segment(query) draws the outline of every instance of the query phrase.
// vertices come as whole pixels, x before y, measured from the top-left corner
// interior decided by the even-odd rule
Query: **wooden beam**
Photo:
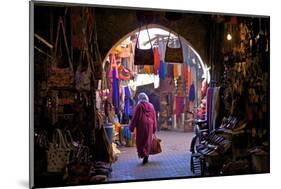
[[[49,47],[49,48],[53,49],[53,45],[51,44],[46,40],[41,37],[37,34],[35,32],[34,36],[39,40]]]

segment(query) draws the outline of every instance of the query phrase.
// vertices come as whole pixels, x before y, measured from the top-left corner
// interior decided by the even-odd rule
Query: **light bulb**
[[[232,38],[231,34],[229,32],[227,35],[227,40],[231,40]]]

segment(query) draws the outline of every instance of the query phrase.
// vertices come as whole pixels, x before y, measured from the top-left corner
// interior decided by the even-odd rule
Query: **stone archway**
[[[202,59],[203,62],[209,65],[210,55],[210,24],[211,16],[206,14],[198,14],[186,12],[183,14],[181,19],[174,21],[167,20],[165,16],[166,11],[146,11],[153,14],[153,19],[149,20],[147,24],[150,25],[157,25],[167,29],[170,28],[192,44],[192,46],[198,53]],[[138,10],[119,8],[96,8],[95,10],[97,31],[98,41],[102,58],[104,59],[112,47],[122,38],[133,31],[139,28],[140,24],[136,14]]]
[[[110,49],[105,55],[105,56],[103,60],[104,63],[106,59],[112,51],[114,49],[123,41],[129,37],[133,34],[140,31],[141,30],[154,28],[158,28],[172,33],[172,34],[177,35],[177,33],[171,29],[168,28],[164,26],[156,24],[148,24],[150,25],[143,26],[140,28],[136,28],[132,31],[126,34],[117,41]],[[188,45],[193,52],[194,52],[197,57],[199,61],[199,63],[203,70],[203,74],[207,77],[208,83],[210,79],[210,75],[207,64],[203,61],[200,55],[196,50],[192,44],[183,37],[184,36],[179,35],[181,39],[182,42]]]

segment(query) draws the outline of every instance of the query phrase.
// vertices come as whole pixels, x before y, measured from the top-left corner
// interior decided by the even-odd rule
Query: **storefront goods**
[[[164,80],[166,76],[165,69],[165,65],[164,61],[161,60],[160,62],[159,73],[159,78],[162,80]]]
[[[47,168],[48,172],[64,172],[64,170],[67,164],[69,163],[71,150],[66,144],[63,136],[61,131],[58,129],[56,129],[53,135],[53,141],[50,143],[49,148],[47,151],[47,156],[48,166]]]
[[[74,81],[74,74],[72,62],[70,56],[69,50],[66,37],[65,30],[62,18],[60,18],[58,24],[57,33],[54,51],[53,60],[49,68],[49,72],[47,84],[49,88],[55,87],[62,88],[73,87]],[[61,29],[62,31],[64,44],[66,51],[67,58],[68,64],[69,67],[57,67],[62,65],[59,64],[64,64],[64,59],[62,54],[62,50],[61,49],[58,55],[58,42],[59,44]]]
[[[112,84],[112,102],[115,109],[115,113],[118,114],[119,112],[120,102],[119,87],[119,79],[117,79],[116,74],[117,74],[117,70],[114,68],[113,67],[112,74],[112,81],[113,79]]]
[[[120,64],[118,66],[118,75],[120,80],[124,80],[126,81],[130,80],[132,76],[131,71],[124,66]]]
[[[193,102],[195,99],[195,87],[193,82],[190,87],[189,94],[189,101]]]
[[[159,49],[158,48],[154,48],[154,74],[157,75],[160,67],[160,56]]]
[[[86,49],[86,51],[81,52],[80,62],[76,71],[75,76],[75,81],[76,85],[75,88],[79,91],[90,91],[91,85],[91,76],[90,59],[89,54]],[[82,68],[85,67],[85,63],[86,64],[86,68]]]
[[[124,110],[124,114],[125,116],[129,116],[131,115],[130,104],[130,99],[131,95],[130,90],[128,86],[127,85],[124,89],[125,95],[125,101]]]
[[[146,25],[146,30],[148,35],[151,47],[152,48],[146,49],[140,49],[136,46],[138,46],[140,32],[140,28],[139,30],[139,34],[137,38],[135,49],[135,57],[134,64],[137,65],[154,65],[154,54],[152,46],[150,39],[149,33]]]
[[[166,46],[165,58],[165,62],[174,63],[182,63],[184,62],[183,57],[183,51],[182,47],[181,40],[178,34],[176,35],[178,35],[178,39],[180,46],[179,48],[173,48],[169,47],[170,36],[170,32],[169,35]]]

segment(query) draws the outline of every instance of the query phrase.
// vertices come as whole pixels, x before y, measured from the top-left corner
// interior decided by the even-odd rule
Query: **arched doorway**
[[[129,45],[133,44],[130,50],[134,50],[137,36],[139,37],[138,42],[139,48],[144,49],[150,48],[152,44],[155,49],[160,47],[159,37],[165,46],[169,32],[172,38],[178,38],[177,33],[165,27],[156,24],[152,24],[145,27],[138,28],[127,34],[115,43],[107,54],[103,62],[103,68],[109,72],[105,73],[108,78],[107,84],[110,92],[109,99],[113,93],[113,82],[111,70],[112,64],[121,65],[131,71],[134,79],[120,79],[119,83],[123,83],[130,88],[131,94],[130,98],[134,99],[139,92],[153,93],[159,97],[158,124],[158,134],[162,140],[164,151],[161,156],[153,158],[151,165],[156,166],[148,171],[147,175],[143,177],[142,167],[138,166],[136,152],[135,148],[127,148],[132,145],[126,142],[119,144],[127,147],[121,147],[121,154],[119,159],[113,166],[113,174],[112,181],[117,180],[123,180],[150,179],[155,177],[160,178],[156,175],[152,175],[159,173],[161,177],[169,177],[192,176],[192,174],[188,168],[189,164],[189,147],[193,134],[192,122],[186,122],[191,118],[186,112],[192,112],[194,114],[204,96],[200,95],[203,81],[209,84],[210,78],[209,69],[200,56],[193,47],[187,40],[180,36],[179,37],[182,43],[182,47],[184,52],[184,64],[170,64],[165,66],[169,67],[172,66],[173,76],[169,76],[164,79],[159,77],[159,72],[154,70],[147,71],[148,67],[123,64],[123,60],[132,58],[131,56],[122,54],[124,51],[129,49]],[[130,120],[124,121],[123,116],[117,115],[119,111],[118,108],[125,111],[124,103],[119,104],[120,96],[117,109],[114,100],[110,101],[113,105],[115,110],[116,118],[120,124],[121,128],[119,136],[123,134],[122,127],[129,124]],[[191,104],[189,96],[191,96],[191,85],[194,85],[195,91],[194,90],[195,99]],[[167,172],[167,166],[179,170],[171,174]],[[169,81],[173,85],[166,91],[165,87]],[[118,93],[126,87],[120,85],[119,84]],[[184,91],[183,96],[176,94],[180,90]],[[188,77],[188,81],[185,80],[184,75],[191,73]],[[179,82],[184,82],[181,89],[179,89]],[[160,55],[164,62],[163,51]],[[135,103],[131,103],[132,109],[134,108]],[[176,66],[179,71],[175,74]],[[170,81],[165,79],[171,77]]]
[[[192,44],[183,37],[178,34],[174,31],[164,26],[156,24],[150,24],[141,28],[137,28],[124,36],[115,43],[107,53],[105,58],[103,61],[103,68],[105,63],[109,61],[109,55],[116,50],[117,47],[122,48],[127,42],[131,43],[131,37],[140,35],[139,43],[141,49],[149,49],[151,45],[149,41],[150,39],[153,44],[158,38],[168,38],[169,32],[173,38],[177,38],[179,36],[183,46],[184,64],[188,64],[188,72],[191,70],[193,72],[192,77],[188,84],[188,89],[194,79],[195,90],[195,94],[196,98],[194,105],[194,109],[190,110],[192,112],[196,111],[196,109],[200,107],[201,99],[203,99],[206,94],[206,91],[202,93],[202,89],[206,90],[206,85],[210,83],[210,68],[207,63],[204,62],[199,54],[195,49]],[[157,73],[154,73],[154,75],[144,74],[138,74],[137,81],[137,85],[143,85],[151,83],[153,79],[154,83],[154,87],[158,88],[159,84],[157,84],[160,80]],[[185,70],[183,68],[179,70],[181,70],[183,75]],[[175,63],[174,67],[179,65]],[[148,33],[146,32],[147,28],[149,31]],[[149,38],[147,34],[150,34]],[[163,55],[162,58],[164,60]],[[134,88],[137,86],[133,86]],[[187,95],[189,95],[187,91]]]
[[[124,36],[116,42],[108,52],[105,57],[104,61],[102,62],[105,62],[110,53],[119,45],[125,40],[134,34],[138,33],[139,31],[143,32],[146,28],[151,29],[158,29],[164,31],[166,31],[166,35],[170,32],[171,34],[176,35],[177,35],[177,33],[171,29],[168,28],[164,26],[156,24],[150,24],[146,26],[142,26],[141,28],[137,28]],[[190,42],[185,39],[184,37],[180,36],[180,37],[184,44],[187,44],[194,53],[198,58],[199,61],[198,62],[202,68],[204,73],[204,77],[207,79],[207,83],[211,82],[210,81],[210,74],[209,69],[210,69],[206,63],[204,63],[201,57]]]

